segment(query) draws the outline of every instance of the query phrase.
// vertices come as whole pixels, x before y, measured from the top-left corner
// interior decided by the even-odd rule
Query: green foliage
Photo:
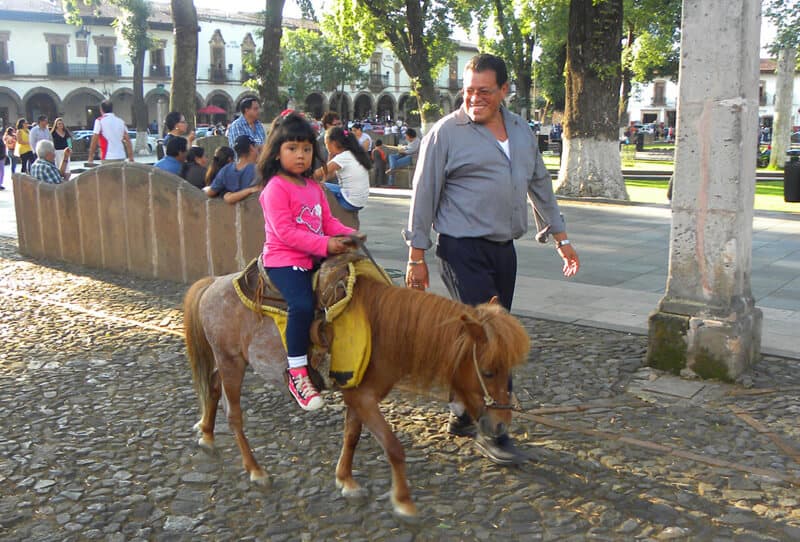
[[[361,68],[363,60],[357,54],[347,54],[336,44],[331,42],[328,37],[317,32],[303,29],[284,31],[281,43],[281,67],[280,82],[283,86],[294,89],[293,94],[296,101],[302,101],[310,93],[316,90],[333,91],[344,81],[362,83],[365,75]]]
[[[632,73],[634,82],[646,83],[657,77],[667,77],[677,79],[679,60],[681,13],[681,0],[625,0],[623,11],[623,39],[625,40],[622,53],[623,69]]]
[[[550,106],[556,110],[563,110],[565,106],[565,80],[566,48],[568,30],[569,0],[550,0],[540,11],[539,29],[541,30],[539,36],[541,52],[534,64],[534,73],[538,91],[547,101]]]
[[[800,47],[800,3],[784,0],[763,0],[764,15],[776,26],[776,36],[774,41],[770,45],[770,53],[776,55],[779,50],[783,48],[796,48]]]

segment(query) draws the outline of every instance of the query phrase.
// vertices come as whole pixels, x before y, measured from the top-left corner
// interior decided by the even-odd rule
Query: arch
[[[110,99],[113,105],[113,110],[116,116],[120,117],[126,124],[130,126],[135,124],[135,118],[133,114],[134,100],[134,95],[133,90],[127,87],[123,87],[116,90],[111,94]]]
[[[207,105],[213,104],[221,107],[225,104],[224,108],[229,110],[233,105],[234,101],[231,95],[227,91],[220,89],[215,89],[208,93],[206,100]]]
[[[110,98],[113,104],[118,99],[126,100],[128,95],[132,101],[134,94],[133,89],[125,87],[116,89],[111,95]]]
[[[19,96],[14,90],[7,87],[0,87],[0,111],[6,108],[7,112],[3,111],[3,115],[0,121],[5,126],[10,126],[14,124],[18,118],[24,114],[24,110],[22,101]]]
[[[100,92],[95,89],[87,87],[80,87],[68,93],[63,100],[63,111],[62,115],[67,126],[89,129],[93,126],[94,119],[100,115],[99,105],[105,98]]]
[[[395,120],[396,116],[395,108],[396,106],[394,97],[389,94],[384,94],[379,97],[377,104],[377,113],[380,119],[387,121],[391,121]]]
[[[415,97],[405,92],[400,98],[398,102],[398,116],[410,126],[420,126],[420,121],[418,111],[418,103],[416,97]]]
[[[163,98],[168,104],[170,97],[170,92],[164,88],[157,87],[152,89],[145,93],[144,98],[145,101],[148,105],[151,104],[157,103],[158,99]]]
[[[35,87],[27,92],[23,98],[24,106],[25,118],[30,121],[35,122],[35,118],[41,114],[47,115],[51,120],[57,117],[62,108],[62,102],[58,95],[51,89],[44,87]]]
[[[105,96],[101,93],[95,89],[88,87],[79,87],[69,92],[63,99],[64,104],[72,100],[76,97],[82,95],[87,95],[91,97],[99,103],[105,100]]]
[[[245,90],[237,96],[234,104],[235,106],[234,115],[238,114],[240,110],[241,102],[246,98],[255,98],[260,99],[258,93],[252,90]]]
[[[325,111],[325,97],[320,93],[311,93],[305,98],[304,105],[306,113],[316,119],[320,119]]]
[[[350,99],[347,93],[344,93],[340,91],[336,91],[331,96],[329,100],[329,110],[338,112],[342,121],[345,122],[351,119],[350,113],[351,109]]]
[[[370,117],[374,114],[374,103],[371,95],[365,93],[361,93],[356,96],[353,109],[353,119],[359,120]]]

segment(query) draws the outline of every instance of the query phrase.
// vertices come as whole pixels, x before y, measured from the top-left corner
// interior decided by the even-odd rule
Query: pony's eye
[[[494,373],[490,371],[481,371],[481,375],[485,378],[492,378],[494,377]]]

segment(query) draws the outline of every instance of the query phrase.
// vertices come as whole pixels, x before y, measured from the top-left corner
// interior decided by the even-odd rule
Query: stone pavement
[[[389,469],[378,445],[366,434],[355,457],[356,477],[369,490],[369,498],[351,503],[340,496],[332,481],[341,441],[342,407],[336,393],[328,394],[329,406],[320,413],[301,413],[284,394],[249,373],[242,392],[247,434],[258,458],[273,479],[270,489],[250,485],[223,416],[218,419],[218,451],[210,454],[196,446],[197,405],[181,339],[181,299],[186,286],[28,260],[18,255],[14,237],[0,232],[0,341],[0,414],[4,430],[0,442],[0,540],[629,540],[800,540],[800,356],[766,356],[736,385],[681,379],[641,366],[647,342],[631,311],[631,321],[614,321],[638,300],[642,319],[651,310],[666,277],[655,280],[666,259],[666,217],[661,210],[627,206],[588,206],[565,203],[564,210],[584,264],[579,280],[563,281],[553,247],[520,242],[520,287],[514,308],[533,338],[530,361],[516,372],[515,383],[524,411],[516,414],[512,433],[537,459],[517,468],[497,468],[476,453],[468,439],[451,438],[443,432],[445,406],[435,398],[394,391],[383,408],[407,450],[409,482],[421,516],[414,524],[395,519],[388,501]],[[797,312],[791,301],[798,273],[794,220],[759,216],[754,244],[754,289],[760,305],[787,303],[769,310]],[[406,260],[399,234],[409,202],[376,196],[361,216],[371,249],[382,264],[399,269]],[[781,280],[759,280],[758,270],[786,272]],[[0,220],[6,215],[10,193],[0,193]]]

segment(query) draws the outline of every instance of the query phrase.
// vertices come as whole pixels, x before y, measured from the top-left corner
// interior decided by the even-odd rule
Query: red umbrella
[[[206,114],[210,115],[219,114],[226,114],[227,111],[219,107],[212,104],[198,110],[197,111],[198,114]]]

